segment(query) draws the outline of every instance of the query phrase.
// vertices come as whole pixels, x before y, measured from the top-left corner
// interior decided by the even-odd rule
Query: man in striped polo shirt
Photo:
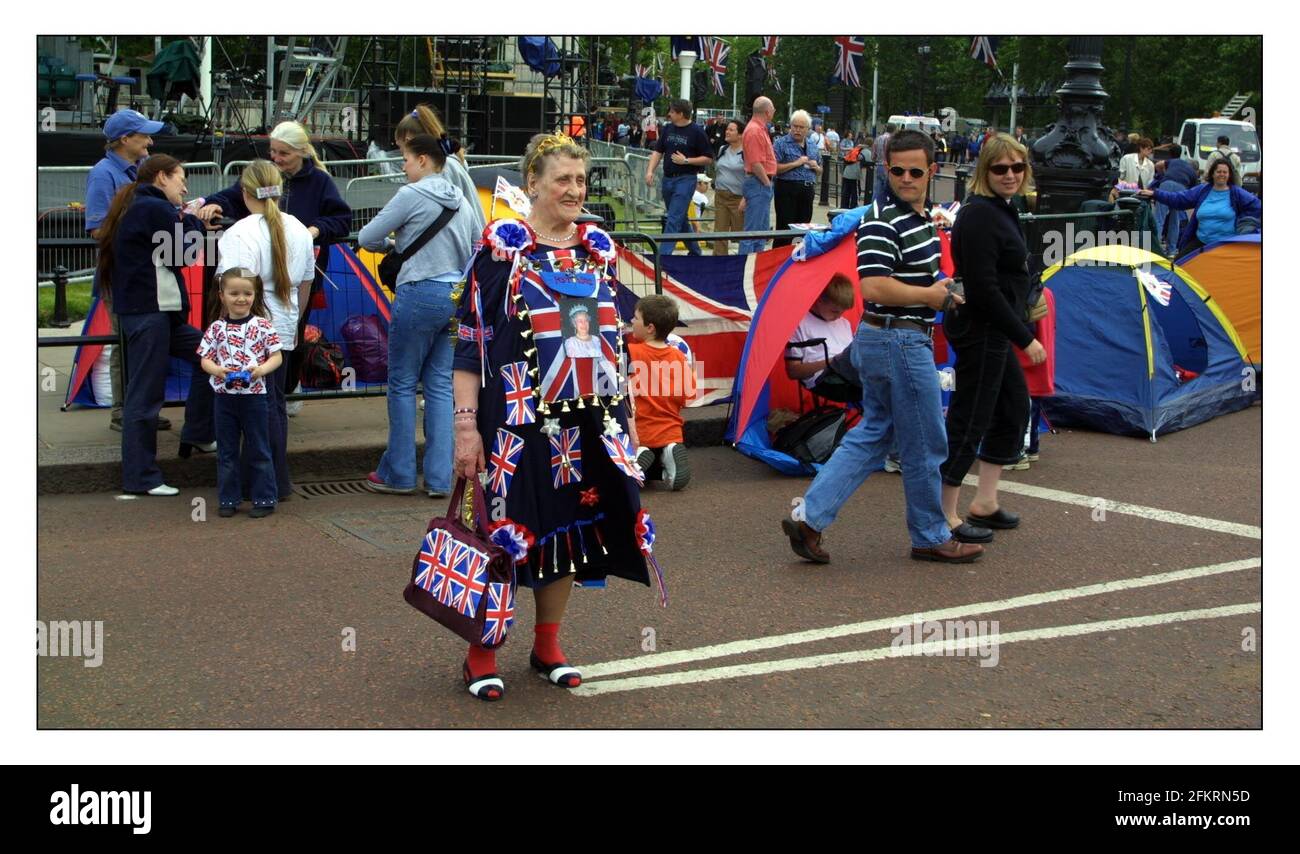
[[[782,527],[797,555],[821,564],[830,560],[821,544],[821,532],[833,522],[840,508],[871,473],[880,469],[892,442],[898,446],[901,462],[912,558],[960,564],[979,559],[990,532],[965,523],[951,530],[941,504],[940,466],[947,457],[947,442],[938,377],[933,357],[932,328],[937,310],[965,301],[949,291],[950,280],[939,273],[940,245],[927,202],[928,183],[935,171],[933,142],[920,132],[905,130],[891,136],[887,149],[889,193],[866,212],[857,230],[858,266],[865,311],[850,352],[864,391],[862,421],[847,433]]]

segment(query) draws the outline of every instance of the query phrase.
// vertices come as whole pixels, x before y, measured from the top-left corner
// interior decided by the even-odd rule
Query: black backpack
[[[847,412],[843,407],[823,406],[811,410],[778,431],[773,440],[774,449],[783,452],[805,464],[826,462],[842,439],[847,429],[846,418]]]
[[[300,374],[300,381],[303,388],[318,389],[339,389],[342,384],[342,374],[344,363],[344,355],[339,345],[328,341],[322,336],[315,341],[308,343],[304,346],[303,361]]]

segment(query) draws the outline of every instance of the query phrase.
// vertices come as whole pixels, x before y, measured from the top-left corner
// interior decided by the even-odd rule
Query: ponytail
[[[272,253],[272,270],[276,295],[282,304],[289,305],[293,283],[289,281],[284,223],[277,201],[283,182],[282,174],[270,161],[258,159],[249,163],[242,172],[240,182],[241,190],[249,196],[263,200],[265,205],[264,216],[270,237]]]

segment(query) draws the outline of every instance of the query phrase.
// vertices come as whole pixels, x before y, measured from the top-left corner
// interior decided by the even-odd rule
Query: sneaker
[[[641,470],[644,472],[648,471],[655,461],[655,454],[652,449],[644,447],[637,448],[636,461]]]
[[[248,513],[249,517],[254,519],[263,518],[270,515],[275,512],[275,505],[262,505],[254,506]]]
[[[167,497],[174,496],[179,494],[179,489],[165,484],[161,484],[147,491],[147,495],[162,497]]]
[[[1022,455],[1020,459],[1015,463],[1004,465],[1003,469],[1007,471],[1022,471],[1030,469],[1030,461],[1027,456]]]
[[[428,490],[427,494],[430,499],[444,499],[448,497],[448,493],[442,491],[434,490]]]
[[[230,518],[236,515],[236,508],[233,506],[221,506],[219,509],[219,516],[223,518]]]
[[[1030,452],[1025,454],[1025,459],[1031,463],[1039,461],[1039,452]]]
[[[883,470],[888,473],[896,473],[901,474],[902,470],[901,465],[897,458],[891,457],[887,457],[884,466]]]
[[[412,494],[416,491],[414,487],[404,489],[393,487],[384,482],[375,472],[370,472],[364,484],[369,489],[374,492],[389,494],[407,495]]]
[[[670,443],[663,451],[662,457],[663,469],[663,480],[672,491],[682,490],[690,481],[690,466],[686,447],[680,443]]]

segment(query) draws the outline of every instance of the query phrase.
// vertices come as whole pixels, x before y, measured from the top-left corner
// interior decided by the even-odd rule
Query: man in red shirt
[[[770,215],[774,192],[773,177],[776,173],[776,157],[767,129],[775,114],[773,102],[768,97],[760,96],[753,104],[753,115],[742,135],[743,155],[746,175],[740,208],[744,216],[744,231],[766,231],[771,229]],[[766,239],[740,240],[739,253],[746,254],[762,251],[766,244]]]

